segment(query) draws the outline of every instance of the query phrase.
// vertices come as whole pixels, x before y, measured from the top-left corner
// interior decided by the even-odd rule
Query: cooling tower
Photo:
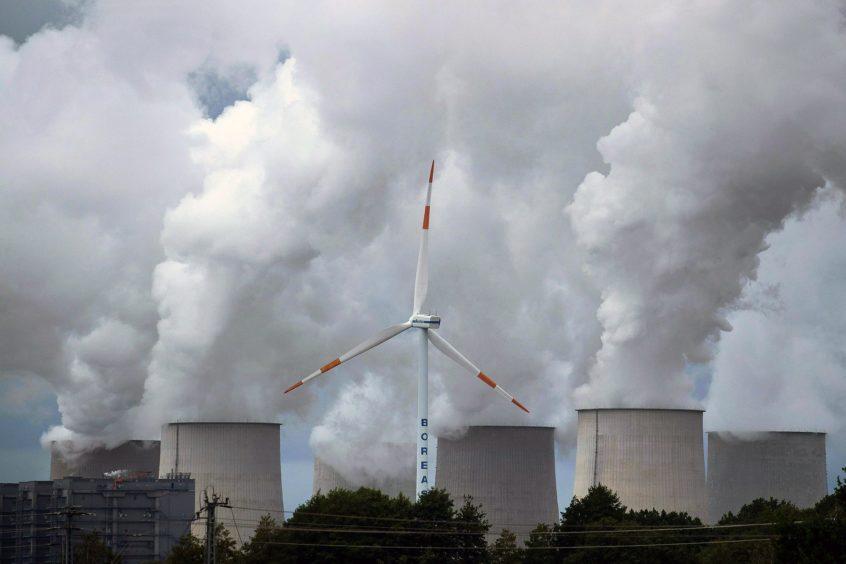
[[[279,424],[273,423],[191,422],[165,424],[162,429],[160,476],[165,478],[168,473],[189,473],[195,481],[195,507],[197,511],[202,507],[204,490],[211,497],[212,492],[229,499],[232,509],[218,508],[217,518],[229,531],[238,544],[251,537],[260,518],[268,514],[278,521],[282,519],[282,503]],[[192,532],[201,538],[205,536],[205,520],[192,524]]]
[[[402,493],[411,500],[415,500],[414,444],[405,445],[409,464],[404,465],[408,468],[401,477],[385,478],[380,479],[363,475],[359,480],[346,478],[333,467],[318,457],[314,461],[313,488],[313,496],[319,492],[326,494],[333,489],[340,488],[350,490],[355,490],[361,487],[366,487],[376,489],[389,496],[395,497]]]
[[[58,445],[54,442],[51,449],[51,461],[50,480],[60,479],[69,476],[76,476],[86,478],[103,478],[104,474],[118,470],[126,470],[129,474],[138,476],[147,475],[154,477],[158,476],[160,452],[160,441],[131,440],[113,448],[100,447],[87,452],[73,453],[74,448],[72,444],[66,444]]]
[[[577,454],[574,481],[574,496],[583,497],[591,485],[602,484],[617,492],[623,504],[632,509],[653,509],[684,512],[702,519],[706,518],[702,410],[673,409],[578,409]]]
[[[774,432],[748,433],[708,432],[708,471],[709,519],[715,523],[728,511],[736,512],[745,504],[757,498],[773,498],[790,501],[800,508],[811,507],[827,494],[825,434],[814,432]]]
[[[539,523],[553,524],[559,520],[555,474],[554,445],[554,429],[550,427],[504,426],[471,426],[463,437],[456,439],[438,437],[436,486],[449,491],[457,506],[463,505],[463,496],[471,495],[474,503],[481,505],[491,525],[490,536],[498,536],[502,529],[508,529],[517,534],[520,541],[525,541],[529,532]]]

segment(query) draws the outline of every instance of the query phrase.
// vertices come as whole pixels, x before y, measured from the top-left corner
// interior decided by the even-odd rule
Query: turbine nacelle
[[[416,313],[418,314],[413,314],[409,320],[413,328],[414,327],[429,329],[435,329],[440,327],[441,318],[436,315],[429,315]]]

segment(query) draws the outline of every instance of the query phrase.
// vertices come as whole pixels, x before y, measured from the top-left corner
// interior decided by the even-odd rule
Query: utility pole
[[[222,500],[221,497],[213,492],[211,500],[209,499],[207,491],[203,491],[203,506],[197,513],[198,519],[204,510],[207,514],[204,560],[204,564],[216,564],[216,544],[215,540],[216,518],[216,510],[218,507],[231,508],[228,497]]]
[[[49,515],[65,517],[64,527],[61,527],[64,531],[64,541],[62,549],[61,563],[66,564],[73,564],[73,555],[72,532],[81,528],[72,526],[72,519],[76,516],[84,516],[93,515],[93,513],[82,511],[80,506],[66,506]],[[55,529],[59,529],[60,527],[55,527]]]

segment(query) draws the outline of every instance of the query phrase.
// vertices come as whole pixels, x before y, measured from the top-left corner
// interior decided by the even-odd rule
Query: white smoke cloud
[[[735,330],[721,341],[707,403],[706,426],[715,430],[734,429],[738,430],[823,431],[828,433],[829,477],[838,475],[846,455],[846,353],[842,337],[846,324],[841,314],[846,306],[846,290],[839,282],[846,273],[846,262],[841,253],[846,240],[846,222],[843,196],[827,189],[816,207],[800,218],[790,219],[783,231],[767,238],[771,246],[762,256],[758,279],[744,287],[742,307],[729,315]]]
[[[368,478],[382,483],[394,477],[414,475],[415,436],[407,431],[415,428],[415,406],[407,400],[416,390],[413,378],[404,378],[398,373],[395,378],[378,377],[367,373],[359,382],[345,384],[339,397],[312,432],[310,443],[314,452],[320,453],[321,459],[342,474],[352,484],[365,485]]]
[[[366,337],[409,316],[422,192],[429,159],[438,160],[432,214],[430,304],[445,319],[441,333],[533,411],[528,418],[432,350],[431,415],[436,432],[452,432],[467,424],[524,423],[555,425],[563,442],[572,442],[575,404],[690,404],[684,363],[711,361],[721,333],[739,322],[730,314],[746,283],[755,278],[767,236],[813,202],[820,185],[842,186],[844,44],[839,11],[827,3],[767,5],[707,4],[684,8],[660,2],[630,8],[585,2],[556,7],[296,4],[256,3],[247,9],[185,2],[164,10],[103,1],[90,5],[81,25],[36,34],[20,46],[0,41],[0,186],[8,195],[0,209],[4,247],[0,359],[3,374],[36,374],[50,381],[59,398],[63,424],[44,437],[100,443],[157,434],[159,425],[173,419],[277,419],[317,426],[311,445],[332,463],[351,459],[341,443],[369,444],[400,441],[414,410],[415,348],[403,337],[284,397],[280,390]],[[215,97],[196,76],[228,77],[232,69],[244,69],[223,112],[197,103]]]
[[[644,57],[655,57],[658,65],[644,70],[642,92],[630,117],[597,143],[610,172],[587,174],[568,210],[580,244],[589,253],[587,268],[603,291],[597,315],[603,327],[602,344],[588,384],[576,390],[579,400],[591,404],[674,406],[691,404],[691,383],[682,378],[685,363],[709,362],[721,333],[732,329],[724,314],[740,296],[745,281],[754,280],[767,234],[781,228],[787,218],[808,206],[825,182],[842,179],[843,160],[830,157],[843,147],[844,138],[831,129],[832,121],[842,125],[845,97],[838,86],[846,70],[842,56],[828,57],[833,44],[843,51],[844,37],[832,6],[806,6],[799,10],[784,5],[761,12],[754,6],[729,15],[724,6],[709,7],[679,30],[669,27],[654,41],[646,41]],[[824,59],[820,65],[807,65],[808,59]],[[797,46],[794,38],[802,31],[802,42]]]

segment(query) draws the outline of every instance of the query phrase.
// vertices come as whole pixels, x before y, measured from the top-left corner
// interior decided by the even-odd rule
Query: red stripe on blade
[[[341,363],[340,359],[336,359],[331,362],[320,368],[321,373],[324,373],[339,365]]]
[[[425,207],[423,221],[423,227],[421,227],[425,230],[429,228],[429,226],[430,206],[426,205]]]
[[[492,379],[482,372],[478,372],[480,373],[476,376],[488,385],[493,388],[495,388],[496,384]]]
[[[516,399],[512,399],[512,403],[527,413],[530,413],[528,409],[518,401]]]
[[[433,181],[433,175],[434,171],[435,161],[433,160],[431,165],[429,177],[429,183],[431,184]]]
[[[303,385],[303,381],[299,381],[284,391],[285,394]]]

